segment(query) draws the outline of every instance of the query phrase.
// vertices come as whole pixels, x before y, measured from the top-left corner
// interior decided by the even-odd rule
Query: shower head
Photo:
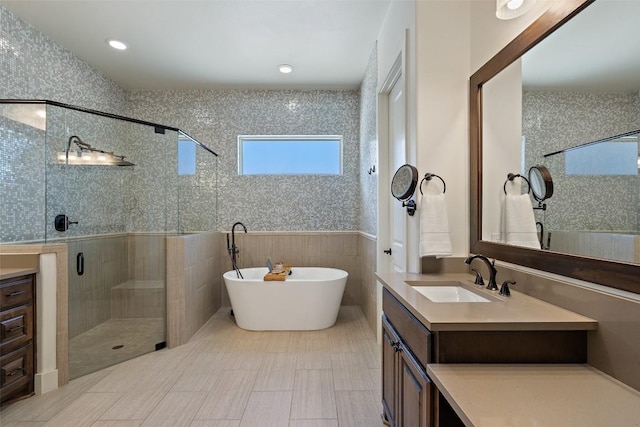
[[[79,137],[74,135],[70,137],[67,143],[66,150],[58,153],[58,161],[61,163],[77,165],[104,165],[127,166],[134,166],[136,165],[126,160],[124,156],[94,148],[89,144],[82,141]],[[71,150],[71,143],[76,145],[77,149]]]

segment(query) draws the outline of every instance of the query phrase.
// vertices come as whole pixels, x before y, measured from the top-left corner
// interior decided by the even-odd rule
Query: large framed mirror
[[[475,73],[470,77],[470,248],[472,253],[480,253],[503,261],[640,294],[640,214],[637,203],[640,198],[638,144],[640,124],[640,83],[633,83],[633,76],[640,76],[640,44],[626,39],[620,31],[626,26],[620,20],[623,15],[638,16],[639,9],[625,13],[620,7],[638,7],[638,1],[565,0],[551,3],[549,9]],[[501,228],[501,203],[503,187],[518,194],[525,193],[529,186],[514,181],[506,186],[507,173],[526,175],[533,165],[543,165],[553,177],[554,189],[552,198],[545,200],[545,209],[535,210],[535,220],[542,226],[536,230],[541,242],[540,249],[505,242]],[[630,154],[631,171],[596,172],[592,162],[585,172],[575,172],[575,164],[588,155],[599,156],[595,162],[600,167],[605,153],[620,148]],[[615,45],[602,48],[609,53],[617,53],[626,59],[631,72],[621,70],[594,70],[587,64],[609,64],[615,61],[595,57],[595,40],[604,39],[607,33],[614,35]],[[597,253],[607,244],[620,251],[619,236],[630,248],[631,254]],[[570,57],[569,52],[578,51],[580,46],[586,46],[586,62]],[[609,29],[595,30],[594,21],[613,24]],[[583,105],[585,111],[571,112],[571,104]],[[565,242],[575,238],[591,241],[572,245]],[[568,66],[563,64],[563,59],[579,67],[567,73]],[[581,27],[589,27],[590,37],[578,33]],[[545,69],[542,65],[555,55],[555,62]],[[598,80],[598,74],[607,76],[609,86]],[[603,244],[602,236],[613,241]],[[531,196],[532,208],[538,203]],[[611,86],[613,77],[618,86]]]

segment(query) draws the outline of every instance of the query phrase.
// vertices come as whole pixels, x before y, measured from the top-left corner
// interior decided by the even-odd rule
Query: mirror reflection
[[[482,239],[505,243],[505,237],[502,208],[504,201],[503,185],[509,173],[526,175],[533,166],[542,165],[553,178],[552,197],[544,201],[545,209],[534,209],[542,206],[542,201],[530,194],[530,203],[542,248],[553,251],[640,264],[640,243],[638,130],[640,126],[640,33],[635,22],[640,14],[640,1],[597,1],[483,86],[483,204]],[[526,194],[529,187],[519,179],[506,186],[511,194]],[[530,180],[535,188],[545,188],[543,175],[534,175]]]

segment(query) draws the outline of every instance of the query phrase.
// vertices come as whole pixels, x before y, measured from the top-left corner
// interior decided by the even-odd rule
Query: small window
[[[565,163],[566,175],[638,175],[638,142],[607,142],[587,146],[566,152]]]
[[[238,175],[340,175],[342,171],[342,136],[238,136]]]

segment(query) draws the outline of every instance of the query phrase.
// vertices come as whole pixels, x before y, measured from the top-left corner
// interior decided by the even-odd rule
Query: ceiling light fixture
[[[497,18],[504,20],[511,19],[521,16],[527,12],[532,8],[535,3],[535,0],[497,0],[496,7],[496,14]]]
[[[288,64],[282,64],[278,66],[278,70],[282,73],[284,74],[288,74],[292,72],[294,67]]]
[[[125,50],[127,49],[127,45],[125,43],[118,40],[112,39],[107,39],[106,42],[113,48],[119,50]]]

